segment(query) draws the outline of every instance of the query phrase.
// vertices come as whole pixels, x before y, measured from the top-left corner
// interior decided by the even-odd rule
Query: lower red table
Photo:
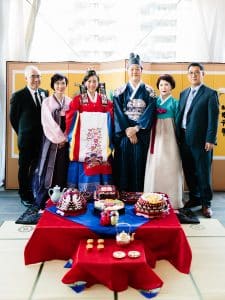
[[[119,292],[125,290],[130,286],[138,290],[154,290],[161,287],[163,283],[161,279],[155,274],[148,264],[146,260],[144,247],[142,242],[137,240],[132,242],[126,246],[118,246],[115,240],[107,239],[104,243],[104,249],[100,250],[97,249],[97,243],[95,240],[93,249],[89,250],[86,249],[86,244],[87,240],[82,240],[79,245],[73,256],[73,263],[72,267],[65,275],[62,280],[62,282],[71,286],[76,286],[76,283],[82,282],[86,283],[86,287],[90,287],[91,285],[99,283],[105,285],[111,290]],[[126,255],[124,258],[113,258],[113,251],[123,251]],[[127,253],[130,251],[137,251],[140,253],[140,257],[134,258],[130,258]]]

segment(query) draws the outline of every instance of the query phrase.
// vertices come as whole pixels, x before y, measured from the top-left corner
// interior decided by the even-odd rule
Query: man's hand
[[[125,131],[128,138],[133,137],[131,136],[136,135],[137,131],[138,133],[137,126],[132,126],[134,127],[128,127]]]
[[[134,125],[134,127],[128,127],[125,131],[127,136],[132,144],[136,144],[138,141],[136,133],[137,133],[137,129]]]
[[[207,152],[213,150],[214,144],[206,142],[205,147],[205,149]]]
[[[129,139],[132,144],[137,144],[138,142],[138,140],[136,134],[131,137]]]

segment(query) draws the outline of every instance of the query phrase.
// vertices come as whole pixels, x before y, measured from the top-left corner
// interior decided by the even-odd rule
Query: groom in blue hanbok
[[[114,181],[119,191],[138,192],[136,191],[142,192],[143,190],[145,169],[147,153],[149,145],[151,127],[156,115],[156,102],[153,89],[141,81],[142,71],[143,68],[139,56],[131,53],[128,63],[128,70],[129,82],[115,91],[113,99],[114,103],[115,136],[114,143],[115,143],[114,162]]]

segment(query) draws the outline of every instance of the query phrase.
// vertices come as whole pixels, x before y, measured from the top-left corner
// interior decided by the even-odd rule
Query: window
[[[101,0],[69,0],[65,1],[57,0],[49,0],[47,1],[41,1],[40,7],[36,21],[35,31],[30,53],[29,60],[40,61],[66,61],[70,60],[79,61],[108,61],[127,58],[130,52],[135,52],[140,54],[143,61],[176,61],[176,43],[177,21],[177,6],[180,0],[145,0],[132,2],[127,0],[113,0],[109,1]],[[188,3],[191,0],[183,0]]]

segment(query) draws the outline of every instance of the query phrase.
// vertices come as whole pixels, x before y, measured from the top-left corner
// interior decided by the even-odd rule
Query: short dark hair
[[[88,70],[85,75],[82,81],[82,84],[85,84],[88,80],[90,77],[95,76],[97,77],[98,83],[100,81],[99,77],[96,72],[95,70]]]
[[[204,67],[201,63],[193,62],[189,64],[188,69],[189,71],[190,67],[200,67],[198,68],[202,71],[204,71]]]
[[[169,82],[173,90],[175,88],[176,84],[174,79],[171,75],[167,74],[163,74],[162,76],[161,74],[157,80],[156,85],[159,90],[159,85],[161,80],[163,80]]]
[[[67,86],[68,84],[68,78],[62,74],[58,73],[54,74],[51,78],[51,87],[54,91],[54,86],[55,82],[64,80],[64,78]]]

